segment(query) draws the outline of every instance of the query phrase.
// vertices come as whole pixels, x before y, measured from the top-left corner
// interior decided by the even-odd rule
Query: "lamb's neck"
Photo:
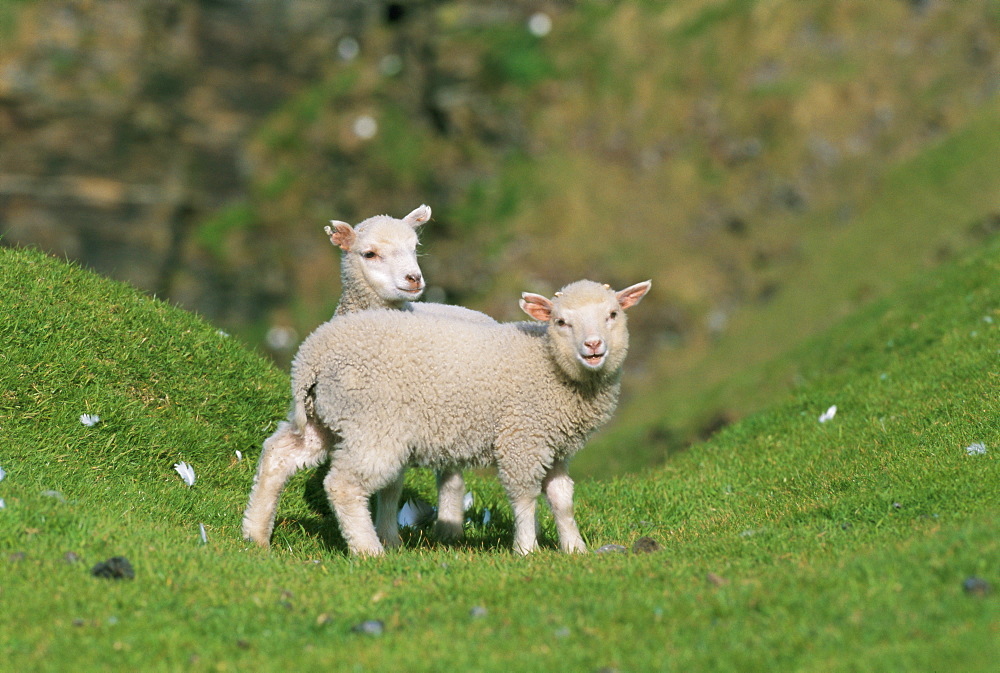
[[[335,316],[360,311],[374,309],[400,309],[405,308],[408,302],[393,303],[385,301],[366,283],[351,275],[346,268],[347,261],[342,259],[342,293],[334,314]]]

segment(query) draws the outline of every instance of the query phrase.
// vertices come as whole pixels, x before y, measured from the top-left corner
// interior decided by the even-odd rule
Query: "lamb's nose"
[[[600,349],[603,344],[603,340],[599,339],[592,339],[584,342],[584,345],[592,352],[596,352]]]
[[[410,273],[405,276],[405,279],[410,282],[414,286],[420,286],[422,279],[421,274],[417,273]]]

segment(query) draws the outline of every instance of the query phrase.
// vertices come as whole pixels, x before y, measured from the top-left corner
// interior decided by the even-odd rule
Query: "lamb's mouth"
[[[582,361],[587,367],[595,369],[599,367],[603,364],[606,355],[606,351],[604,352],[589,354],[580,354],[579,356]]]
[[[398,287],[398,289],[405,294],[415,296],[421,294],[425,288],[422,286],[418,288],[410,288]]]

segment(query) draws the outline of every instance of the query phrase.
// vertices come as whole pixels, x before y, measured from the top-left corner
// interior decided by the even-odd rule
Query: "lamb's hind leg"
[[[437,472],[438,500],[438,507],[437,520],[435,524],[435,534],[437,538],[446,541],[459,539],[463,535],[465,483],[460,469],[444,469]]]
[[[568,473],[565,461],[557,461],[545,476],[542,486],[555,520],[560,546],[564,552],[586,552],[586,546],[580,534],[573,515],[573,482]]]
[[[273,529],[278,501],[289,478],[301,469],[318,465],[326,455],[326,437],[322,429],[310,423],[299,433],[290,422],[281,421],[276,431],[264,442],[248,504],[243,517],[242,532],[245,539],[251,540],[262,546],[268,546]]]
[[[378,492],[377,497],[375,524],[377,535],[386,548],[395,548],[401,546],[402,542],[399,534],[398,517],[399,502],[403,486],[403,477],[402,472],[399,477]]]
[[[369,495],[386,488],[391,498],[384,498],[383,502],[398,501],[398,495],[393,492],[401,485],[405,464],[405,446],[395,447],[383,440],[377,448],[370,450],[359,441],[344,438],[339,449],[332,452],[330,470],[324,481],[324,486],[333,509],[338,519],[342,535],[352,554],[367,556],[382,555],[384,548],[378,537],[368,506]],[[371,459],[377,455],[379,460]]]

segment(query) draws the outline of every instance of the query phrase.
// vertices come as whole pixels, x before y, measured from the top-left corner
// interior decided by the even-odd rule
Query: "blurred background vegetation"
[[[427,299],[464,304],[505,320],[521,318],[516,299],[523,290],[548,293],[581,276],[621,286],[652,277],[655,289],[631,317],[634,337],[622,407],[614,424],[579,457],[582,473],[640,470],[773,400],[803,380],[802,367],[781,360],[798,342],[903,281],[997,234],[1000,224],[1000,0],[888,0],[457,1],[177,0],[0,0],[0,245],[39,246],[199,313],[286,366],[299,340],[331,315],[339,293],[338,254],[321,231],[329,218],[356,222],[378,212],[401,216],[425,202],[435,218],[422,232]]]

